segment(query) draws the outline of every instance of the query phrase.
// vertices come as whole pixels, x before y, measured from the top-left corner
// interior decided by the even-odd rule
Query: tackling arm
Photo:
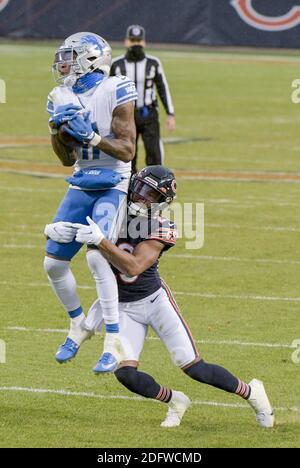
[[[154,240],[149,240],[139,243],[132,253],[122,250],[106,239],[103,239],[98,247],[104,257],[122,273],[128,276],[136,276],[142,273],[153,265],[157,260],[164,246],[161,242]]]
[[[88,226],[76,223],[71,226],[77,230],[76,239],[77,242],[84,243],[95,246],[99,249],[105,258],[121,272],[129,276],[135,276],[140,274],[153,265],[157,260],[164,247],[164,243],[153,239],[146,240],[137,245],[133,252],[131,253],[122,250],[116,246],[110,241],[106,239],[98,225],[89,217],[87,217]]]

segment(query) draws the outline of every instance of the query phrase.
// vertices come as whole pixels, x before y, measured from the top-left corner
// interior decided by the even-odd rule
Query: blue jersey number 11
[[[83,144],[82,151],[82,159],[84,160],[88,160],[89,158],[89,145],[87,144]],[[96,147],[92,147],[93,160],[99,160],[100,158],[100,150]],[[93,122],[92,125],[93,130],[97,133],[99,133],[98,127],[96,122]]]

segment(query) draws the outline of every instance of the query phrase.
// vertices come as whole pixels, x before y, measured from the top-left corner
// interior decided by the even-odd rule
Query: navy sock
[[[114,373],[119,382],[132,392],[148,398],[156,399],[163,402],[168,403],[172,396],[172,391],[158,384],[153,378],[153,377],[145,373],[139,371],[135,368],[130,366],[126,366],[119,369]]]
[[[188,375],[193,379],[206,384],[211,385],[215,387],[231,393],[236,393],[245,398],[249,396],[249,386],[241,381],[224,368],[220,366],[206,363],[204,360],[202,360],[185,369],[184,372]],[[244,390],[242,395],[240,389]]]

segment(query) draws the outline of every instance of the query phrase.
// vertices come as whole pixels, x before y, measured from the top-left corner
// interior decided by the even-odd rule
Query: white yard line
[[[217,206],[221,205],[223,209],[224,208],[255,208],[258,206],[264,206],[268,207],[270,206],[281,207],[285,207],[287,206],[300,208],[300,203],[295,203],[287,202],[279,200],[268,200],[270,201],[256,200],[241,201],[226,199],[209,199],[205,198],[203,199],[182,199],[179,201],[183,204],[184,203],[204,203],[204,205]]]
[[[205,227],[215,228],[238,229],[255,230],[260,231],[281,232],[300,232],[300,228],[291,227],[277,226],[279,227],[267,226],[251,226],[247,225],[231,224],[208,223],[207,223],[205,223]]]
[[[295,201],[287,200],[281,198],[267,197],[259,198],[248,196],[246,200],[228,199],[214,199],[206,198],[199,200],[191,198],[180,198],[180,202],[203,202],[209,204],[226,204],[238,206],[251,206],[255,205],[259,206],[264,205],[274,204],[278,206],[293,206],[300,207],[300,203]],[[35,187],[37,188],[27,187],[13,187],[5,185],[0,185],[0,191],[9,191],[13,192],[38,193],[51,193],[56,194],[61,191],[62,192],[66,192],[67,186],[58,187],[54,188],[43,188]]]
[[[0,244],[0,249],[34,249],[38,250],[40,247],[36,244],[2,244],[1,246]]]
[[[199,339],[194,341],[198,344],[219,345],[239,346],[252,347],[275,348],[284,348],[293,349],[294,347],[289,344],[275,343],[253,342],[245,342],[238,340],[207,340]],[[10,326],[5,329],[12,331],[28,332],[45,333],[61,333],[63,334],[68,333],[69,329],[41,328],[26,327],[14,326]],[[147,337],[147,340],[154,341],[159,341],[161,340],[157,337],[150,336],[152,337]]]
[[[259,259],[255,259],[240,257],[224,256],[207,256],[203,255],[181,254],[172,254],[168,257],[171,259],[174,258],[178,258],[196,260],[213,261],[236,262],[258,263],[265,264],[292,265],[300,265],[300,260],[292,260],[270,259],[265,259],[263,258]],[[37,249],[40,247],[35,244],[0,244],[0,249]],[[29,234],[32,236],[42,238],[42,235],[36,234]],[[4,232],[0,232],[0,235],[7,235]],[[21,235],[21,233],[18,234]]]
[[[213,181],[240,182],[272,183],[280,184],[281,183],[300,184],[300,179],[290,178],[291,173],[284,173],[278,172],[274,173],[275,178],[257,178],[257,174],[259,176],[272,173],[261,172],[257,171],[238,171],[231,176],[225,172],[220,173],[213,171],[202,171],[196,172],[195,170],[195,174],[191,173],[191,172],[186,175],[182,172],[177,175],[177,178],[181,180],[196,180]],[[66,177],[66,175],[61,173],[33,171],[13,168],[0,168],[0,173],[7,173],[24,175],[42,178],[51,178],[56,179],[58,178],[62,179]],[[293,177],[295,174],[296,176],[300,175],[299,173],[292,173]],[[226,171],[229,173],[232,171]],[[281,176],[279,178],[275,176]]]
[[[249,295],[234,295],[205,293],[191,292],[184,292],[174,291],[174,295],[182,295],[186,296],[199,297],[211,299],[227,299],[248,300],[265,301],[292,302],[296,302],[296,303],[300,302],[300,297],[296,298],[296,297],[290,298],[292,297],[281,297],[271,296]]]
[[[186,254],[170,254],[169,258],[176,258],[201,260],[212,261],[238,262],[256,263],[269,264],[277,264],[296,265],[300,265],[300,261],[294,260],[267,259],[262,258],[260,259],[255,259],[239,257],[235,257],[227,256],[229,257],[215,256],[196,255]]]
[[[36,237],[41,239],[39,240],[45,240],[42,230],[41,228],[40,232],[36,231],[36,232],[23,231],[21,230],[18,232],[14,232],[13,235],[15,237],[23,237]],[[0,236],[8,236],[10,237],[12,233],[8,231],[0,231]],[[6,244],[4,245],[8,245],[10,244]]]
[[[13,331],[30,332],[45,333],[68,333],[69,331],[68,329],[64,329],[46,328],[40,328],[26,327],[14,326],[10,326],[5,328],[8,329],[6,330]]]
[[[180,295],[194,297],[198,297],[210,299],[226,299],[249,300],[261,301],[284,302],[293,302],[297,303],[300,302],[300,297],[285,297],[273,296],[251,295],[240,295],[220,294],[210,293],[190,292],[174,291],[174,295]],[[15,287],[19,286],[34,287],[50,287],[48,283],[38,282],[18,282],[0,281],[0,286],[4,286]],[[95,290],[95,286],[85,285],[77,285],[78,289]]]
[[[30,387],[8,386],[1,386],[0,391],[7,392],[24,392],[36,394],[47,394],[65,396],[78,397],[89,398],[93,398],[105,400],[123,400],[145,402],[152,402],[159,403],[158,401],[144,398],[137,396],[113,395],[109,395],[99,394],[92,392],[74,391],[70,391],[62,389],[56,389],[36,388]],[[227,403],[211,401],[193,400],[192,402],[194,405],[219,407],[239,409],[250,409],[250,406],[248,404],[236,403]],[[300,408],[294,407],[275,407],[274,409],[277,411],[293,411],[298,412]]]
[[[61,179],[67,176],[64,175],[59,173],[55,173],[39,172],[26,170],[8,169],[0,168],[0,173],[5,173],[18,174],[32,176],[43,178],[50,178],[57,179],[57,178]]]
[[[174,58],[187,59],[196,59],[205,62],[214,62],[218,61],[223,63],[228,61],[253,62],[271,63],[278,64],[278,62],[283,62],[287,64],[291,64],[296,65],[299,63],[299,57],[295,56],[275,55],[265,55],[233,53],[227,52],[225,51],[221,53],[209,53],[194,51],[165,51],[156,51],[160,56],[166,59]]]
[[[29,193],[51,193],[56,194],[60,192],[66,191],[67,186],[65,187],[61,187],[50,189],[35,188],[19,187],[13,187],[5,186],[1,185],[0,188],[1,191],[5,191],[5,192],[9,191],[14,192],[19,192],[24,193],[22,192]]]
[[[228,229],[242,229],[259,231],[276,232],[283,232],[296,233],[300,232],[300,228],[289,226],[279,226],[275,227],[271,226],[254,226],[234,224],[210,223],[205,223],[205,228]],[[37,249],[39,246],[36,244],[17,244],[13,243],[11,244],[5,243],[0,245],[0,249],[12,249],[10,248],[21,249],[23,248],[28,249]],[[40,237],[41,240],[43,240],[43,235],[42,233],[26,231],[25,230],[21,232],[17,232],[14,236],[31,237]],[[0,231],[0,235],[7,236],[11,236],[11,232],[7,231]],[[193,226],[196,224],[193,222],[186,222],[185,226]],[[17,217],[15,212],[9,214],[13,217]],[[40,218],[42,217],[38,215],[33,216]],[[273,263],[277,263],[276,259]]]

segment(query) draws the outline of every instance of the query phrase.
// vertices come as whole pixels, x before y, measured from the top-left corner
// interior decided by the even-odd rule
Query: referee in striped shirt
[[[145,53],[145,30],[142,26],[136,25],[132,25],[127,28],[125,43],[127,50],[126,54],[118,57],[112,61],[111,73],[112,76],[121,74],[129,77],[136,85],[138,96],[136,103],[135,115],[135,119],[137,130],[137,141],[140,134],[143,140],[146,154],[146,165],[159,165],[163,164],[163,146],[160,137],[160,129],[156,91],[159,96],[167,114],[167,129],[171,131],[175,130],[176,124],[173,105],[167,81],[161,64],[158,58],[149,55]],[[132,168],[133,172],[137,172],[137,148],[135,157],[132,163]]]

